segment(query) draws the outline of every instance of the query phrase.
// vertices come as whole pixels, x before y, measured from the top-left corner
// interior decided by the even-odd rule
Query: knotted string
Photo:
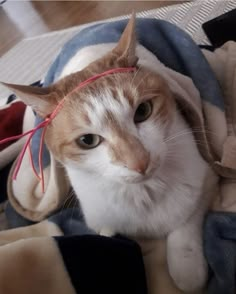
[[[12,175],[13,180],[16,180],[19,171],[27,148],[29,151],[30,161],[32,169],[36,177],[41,181],[42,187],[42,192],[45,193],[45,188],[43,168],[42,159],[44,139],[45,138],[46,128],[56,116],[62,108],[64,103],[67,96],[84,87],[94,81],[100,78],[111,74],[118,73],[131,72],[137,69],[134,67],[129,67],[127,68],[117,68],[109,70],[91,77],[81,83],[64,97],[58,104],[54,110],[45,120],[40,123],[34,128],[22,134],[14,136],[1,140],[0,139],[0,144],[6,143],[10,141],[16,140],[29,135],[22,149],[16,162],[16,165]],[[42,136],[41,134],[39,153],[38,159],[39,163],[39,171],[40,175],[39,176],[34,165],[31,147],[31,142],[32,138],[39,129],[43,129]]]

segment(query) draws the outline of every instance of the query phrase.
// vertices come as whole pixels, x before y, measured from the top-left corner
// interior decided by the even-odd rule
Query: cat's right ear
[[[136,50],[136,34],[135,29],[136,19],[134,11],[123,33],[122,34],[120,39],[117,45],[113,50],[113,54],[114,53],[119,56],[118,61],[119,62],[120,61],[131,67],[136,66],[138,59],[135,52]]]
[[[44,118],[51,114],[55,108],[58,102],[58,96],[56,92],[52,91],[52,89],[48,87],[49,88],[44,88],[29,86],[22,85],[12,84],[1,82],[1,84],[9,89],[19,97],[26,105],[31,106],[34,111],[41,117]]]

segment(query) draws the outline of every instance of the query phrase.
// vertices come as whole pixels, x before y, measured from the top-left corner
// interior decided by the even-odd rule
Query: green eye
[[[83,135],[76,140],[77,145],[83,149],[91,149],[97,147],[102,141],[102,137],[98,136],[100,135],[90,134],[87,134]]]
[[[134,117],[134,121],[135,123],[139,123],[144,121],[148,119],[152,112],[152,105],[151,101],[147,101],[142,103],[138,106],[138,107],[135,113]]]

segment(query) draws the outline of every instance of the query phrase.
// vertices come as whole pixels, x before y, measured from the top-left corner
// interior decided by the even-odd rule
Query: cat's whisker
[[[196,133],[204,133],[203,131],[199,129],[200,130],[195,129],[191,130],[192,129],[188,129],[184,130],[169,137],[167,137],[164,141],[166,144],[169,141],[174,139],[180,136],[191,134]]]
[[[178,133],[164,140],[164,143],[168,143],[173,140],[174,140],[179,137],[182,136],[188,135],[194,133],[203,133],[203,132],[199,130],[200,131],[189,131]],[[204,147],[205,145],[204,141],[202,141],[195,139],[195,142],[199,144],[202,144]]]
[[[70,198],[71,197],[67,197],[64,201],[62,206],[60,208],[59,214],[61,215],[62,214],[64,209],[66,208],[67,202]]]
[[[193,128],[191,129],[193,133],[197,131],[197,132],[201,131],[203,133],[207,133],[212,135],[217,136],[217,133],[212,131],[213,130],[210,130],[206,128],[204,128],[204,132],[200,127],[198,128]]]
[[[136,84],[134,88],[136,92],[137,91],[138,93],[138,88],[139,86],[143,81],[144,80],[150,75],[150,72],[147,72],[142,79],[140,79],[139,83],[137,85]]]
[[[185,157],[183,156],[167,155],[165,158],[165,162],[168,163],[166,162],[171,161],[172,166],[174,164],[178,166],[179,164],[179,160],[185,160]]]
[[[163,179],[159,178],[158,178],[157,187],[157,189],[161,189],[160,188],[164,190],[166,189],[167,185],[164,180],[163,182]]]
[[[164,140],[164,143],[168,143],[169,142],[176,139],[177,138],[181,136],[192,134],[192,132],[190,131],[188,132],[183,132],[179,133],[167,138],[167,139]]]
[[[179,146],[179,142],[177,141],[169,140],[168,143],[168,147],[171,148],[177,146]],[[204,142],[200,140],[195,140],[195,143],[198,145],[202,146],[206,146]]]
[[[194,127],[190,129],[192,130],[190,131],[194,132],[192,133],[199,132],[210,134],[216,136],[218,135],[217,132],[215,132],[211,130],[206,127],[204,127],[204,131],[201,127]]]
[[[72,194],[71,196],[71,200],[70,198],[69,201],[67,208],[68,206],[68,209],[73,202],[75,197],[74,198]]]
[[[77,198],[72,199],[75,201],[72,206],[71,210],[72,210],[69,222],[69,226],[73,225],[72,224],[74,211],[76,209],[78,209],[78,205],[79,201]],[[71,203],[72,205],[72,202]]]
[[[141,69],[141,67],[140,65],[137,71],[136,69],[136,71],[133,78],[132,77],[131,83],[131,87],[133,87],[133,84],[137,75]]]
[[[74,193],[72,189],[68,194],[65,200],[64,200],[62,205],[60,209],[60,215],[66,207],[67,206],[68,208],[70,204],[73,199],[73,198]],[[66,202],[69,201],[69,203]]]

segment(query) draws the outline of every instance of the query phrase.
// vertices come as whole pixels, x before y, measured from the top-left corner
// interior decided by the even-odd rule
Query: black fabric
[[[121,238],[111,238],[95,235],[86,235],[82,236],[62,237],[55,237],[55,239],[61,252],[64,262],[74,287],[76,289],[76,293],[81,294],[147,294],[146,280],[142,256],[140,248],[135,242]]]
[[[7,200],[7,180],[12,164],[12,162],[10,163],[1,170],[0,171],[0,179],[1,183],[0,188],[0,203],[1,203]]]
[[[37,81],[31,84],[31,86],[40,87],[44,86],[43,85],[43,82],[40,80]]]
[[[214,46],[210,45],[200,45],[198,46],[202,49],[205,49],[209,51],[214,52],[214,51],[216,48]]]
[[[231,40],[236,41],[236,9],[233,9],[233,10],[217,17],[203,24],[202,26],[208,38],[214,47],[219,47],[223,45],[226,42]]]
[[[7,100],[7,104],[9,104],[18,98],[16,96],[15,94],[11,94],[8,98]]]

